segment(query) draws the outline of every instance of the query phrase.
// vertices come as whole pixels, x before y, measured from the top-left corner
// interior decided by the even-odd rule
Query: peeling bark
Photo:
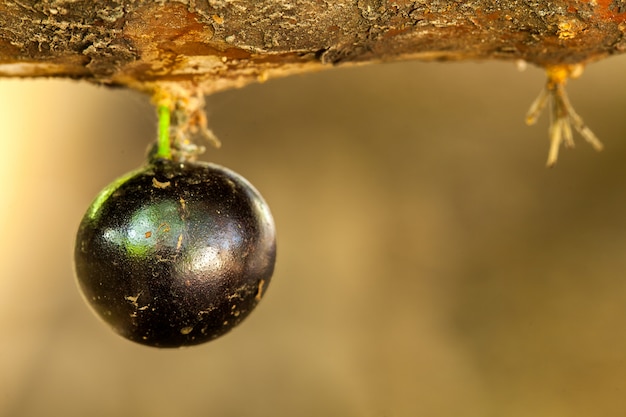
[[[626,0],[620,0],[476,0],[464,1],[442,0],[177,0],[164,1],[143,0],[3,0],[0,4],[0,76],[26,77],[49,76],[78,78],[109,85],[122,85],[150,92],[160,85],[172,84],[192,86],[205,94],[269,78],[345,64],[406,59],[437,60],[497,59],[526,61],[544,67],[585,63],[623,52],[626,48]]]

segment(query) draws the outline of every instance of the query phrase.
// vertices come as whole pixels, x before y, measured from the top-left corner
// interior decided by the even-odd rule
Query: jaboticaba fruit
[[[99,316],[121,335],[135,342],[156,347],[175,347],[203,343],[226,333],[248,316],[265,293],[274,269],[276,251],[274,222],[265,201],[250,183],[238,174],[217,165],[205,163],[179,163],[163,159],[154,162],[117,180],[102,191],[91,205],[80,224],[75,247],[75,264],[77,279],[85,298]]]

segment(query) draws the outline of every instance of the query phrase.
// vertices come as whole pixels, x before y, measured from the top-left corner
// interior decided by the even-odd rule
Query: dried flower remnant
[[[546,166],[551,167],[556,164],[561,143],[569,149],[575,146],[573,138],[572,125],[595,150],[599,151],[603,150],[603,145],[597,137],[585,123],[572,106],[565,90],[565,84],[569,78],[577,78],[583,71],[583,65],[560,65],[546,68],[547,80],[546,84],[531,106],[526,116],[526,124],[533,125],[536,121],[545,107],[549,102],[549,113],[550,119],[549,128],[550,148]]]
[[[168,135],[171,139],[172,151],[176,160],[183,161],[192,161],[206,150],[203,146],[197,145],[194,139],[202,139],[214,147],[219,148],[221,144],[218,138],[209,127],[205,112],[205,99],[201,90],[189,88],[185,85],[173,83],[163,83],[158,85],[153,93],[152,101],[158,107],[163,106],[167,108],[172,117]]]

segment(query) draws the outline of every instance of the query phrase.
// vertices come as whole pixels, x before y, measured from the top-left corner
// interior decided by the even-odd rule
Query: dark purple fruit
[[[275,264],[275,228],[269,209],[260,194],[241,176],[223,167],[206,163],[179,163],[168,160],[158,160],[118,180],[104,189],[91,205],[80,225],[75,245],[75,266],[79,285],[86,299],[98,315],[119,334],[135,342],[156,347],[176,347],[207,342],[227,332],[242,321],[255,307],[267,289]]]

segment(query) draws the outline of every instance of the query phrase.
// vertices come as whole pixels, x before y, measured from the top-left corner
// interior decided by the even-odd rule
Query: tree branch
[[[406,59],[439,60],[495,59],[522,60],[544,67],[585,63],[623,52],[626,48],[626,0],[561,0],[545,1],[523,0],[334,0],[177,0],[166,1],[144,0],[6,0],[0,3],[0,76],[26,77],[49,76],[78,78],[109,85],[121,85],[152,92],[160,85],[173,84],[193,87],[206,94],[260,80],[344,64]]]

